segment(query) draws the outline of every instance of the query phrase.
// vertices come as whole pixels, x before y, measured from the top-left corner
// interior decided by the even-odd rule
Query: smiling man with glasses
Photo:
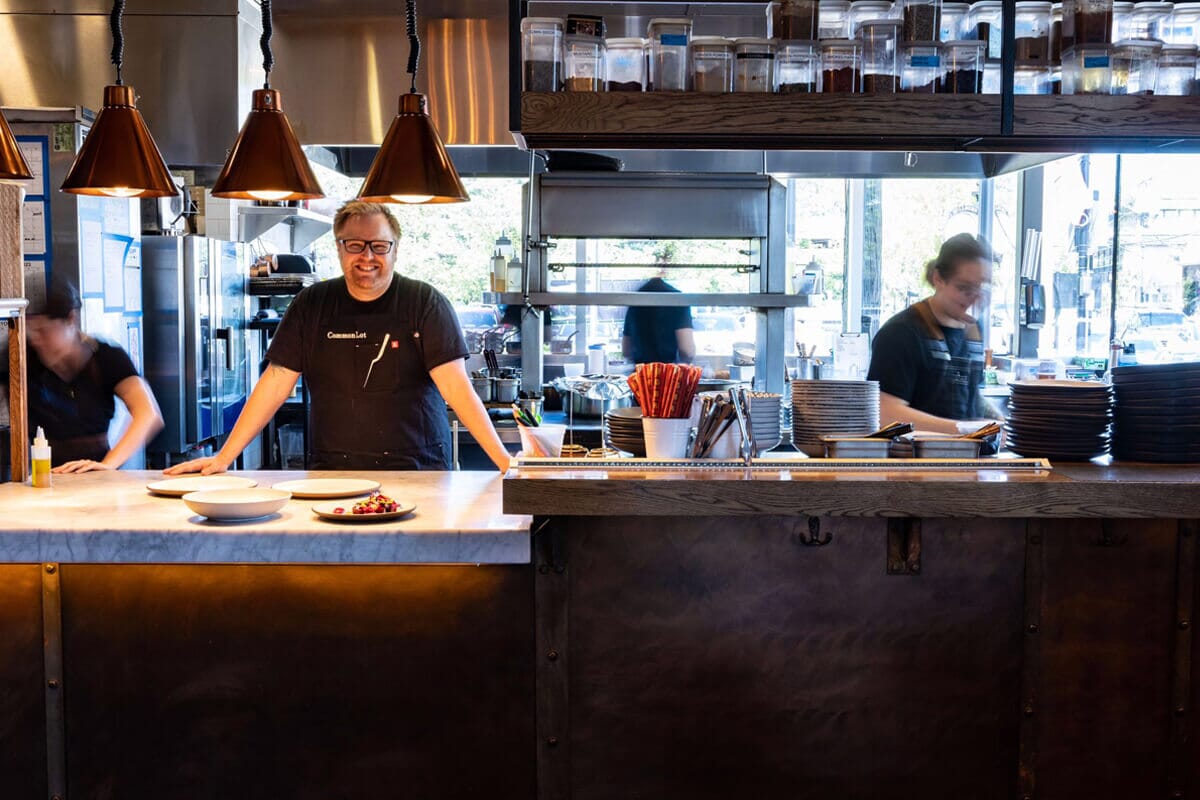
[[[933,295],[898,313],[880,328],[873,341],[868,380],[879,380],[881,425],[896,421],[913,423],[918,430],[957,434],[959,421],[998,417],[979,391],[983,380],[984,356],[979,327],[970,312],[991,287],[992,253],[986,242],[968,234],[958,234],[942,244],[937,257],[926,265],[926,279],[934,289]]]
[[[343,277],[315,283],[296,296],[278,327],[266,356],[271,365],[259,380],[226,443],[215,456],[186,462],[167,470],[168,474],[201,471],[206,474],[224,471],[275,414],[303,375],[310,397],[309,469],[344,470],[403,469],[449,469],[451,453],[447,403],[502,472],[508,468],[509,456],[472,387],[464,365],[468,354],[453,307],[442,294],[428,284],[395,274],[396,248],[402,231],[394,215],[383,205],[353,201],[340,208],[333,225]]]

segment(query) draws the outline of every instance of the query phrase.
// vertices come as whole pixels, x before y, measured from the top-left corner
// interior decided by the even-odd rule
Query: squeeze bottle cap
[[[37,429],[35,438],[32,447],[32,456],[34,460],[49,460],[51,456],[50,447],[44,435],[43,429],[40,425]]]

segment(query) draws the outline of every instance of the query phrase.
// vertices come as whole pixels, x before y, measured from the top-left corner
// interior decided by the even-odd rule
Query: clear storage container
[[[1049,80],[1050,84],[1049,93],[1053,95],[1062,95],[1062,69],[1060,65],[1054,65],[1050,67],[1050,75]]]
[[[1037,62],[1016,63],[1014,70],[1014,95],[1037,95],[1050,94],[1050,69],[1045,63]]]
[[[754,37],[745,37],[735,40],[734,92],[769,93],[774,90],[774,78],[775,42],[770,39]]]
[[[1048,62],[1050,54],[1050,30],[1052,3],[1038,0],[1022,0],[1016,3],[1015,30],[1016,61]]]
[[[1091,44],[1079,45],[1064,51],[1062,65],[1062,95],[1084,94],[1111,94],[1111,44]]]
[[[986,47],[986,43],[975,40],[959,40],[943,43],[942,52],[942,59],[945,70],[942,87],[943,93],[956,94],[982,94]]]
[[[1135,4],[1132,17],[1132,30],[1129,38],[1165,41],[1169,37],[1172,27],[1172,18],[1175,5],[1171,2],[1140,2]]]
[[[849,15],[851,3],[847,0],[819,0],[818,39],[849,39]]]
[[[1111,0],[1063,0],[1063,15],[1062,46],[1064,50],[1080,44],[1101,44],[1110,43],[1112,38],[1114,16],[1113,12],[1114,4]]]
[[[849,14],[849,20],[850,38],[858,38],[861,25],[864,21],[878,19],[889,18],[893,17],[893,3],[888,0],[853,0]]]
[[[522,40],[523,90],[533,92],[553,92],[562,89],[564,76],[564,20],[560,18],[530,17],[522,20],[521,25]]]
[[[1002,80],[1001,59],[986,58],[984,64],[983,87],[983,94],[1000,94],[1002,90]]]
[[[944,2],[942,5],[940,35],[941,41],[955,41],[963,39],[966,19],[971,4],[962,2]]]
[[[686,18],[654,18],[649,21],[648,27],[649,53],[649,89],[653,91],[681,91],[688,89],[689,63],[689,46],[692,30],[692,21]]]
[[[941,58],[941,43],[934,41],[925,42],[906,42],[901,44],[901,90],[907,93],[936,93],[943,82],[944,69]]]
[[[1002,3],[998,0],[981,0],[972,5],[968,14],[963,38],[980,40],[988,43],[987,57],[997,59],[1001,58],[1003,34],[1002,19]]]
[[[647,76],[646,41],[639,37],[627,37],[606,39],[606,57],[607,87],[608,91],[624,91],[641,92],[646,90]]]
[[[925,43],[939,40],[941,29],[941,0],[897,0],[900,6],[903,21],[902,40],[906,42],[920,42]]]
[[[870,94],[895,94],[900,88],[899,50],[898,46],[902,22],[896,19],[876,19],[862,21],[859,39],[862,44],[862,92]]]
[[[1062,2],[1052,4],[1051,12],[1050,41],[1050,60],[1052,64],[1060,64],[1062,52],[1062,25],[1063,15]]]
[[[734,91],[734,42],[725,37],[693,37],[691,44],[691,63],[692,87],[694,91],[709,93],[726,93]]]
[[[1155,94],[1171,96],[1194,96],[1198,94],[1196,76],[1198,47],[1193,44],[1175,44],[1164,46],[1160,55],[1157,80],[1155,86]]]
[[[1113,2],[1113,13],[1110,37],[1111,42],[1132,38],[1132,18],[1135,5],[1133,2],[1123,2]]]
[[[780,93],[812,93],[820,91],[820,54],[816,41],[781,41],[777,47],[775,72],[776,76],[776,91]]]
[[[852,40],[825,40],[821,44],[821,64],[822,68],[821,91],[825,93],[857,93],[861,91],[861,47],[859,42]]]
[[[604,40],[588,35],[567,35],[564,40],[565,85],[566,91],[584,92],[604,90],[606,81],[606,49]]]
[[[1176,3],[1168,41],[1169,44],[1182,45],[1192,44],[1200,45],[1200,2]]]
[[[769,36],[778,40],[812,40],[817,38],[818,26],[819,0],[780,0],[782,1],[769,3],[769,13],[770,27],[768,31]]]
[[[1113,45],[1111,50],[1112,94],[1149,95],[1154,94],[1157,76],[1159,59],[1163,46],[1159,40],[1124,40]]]

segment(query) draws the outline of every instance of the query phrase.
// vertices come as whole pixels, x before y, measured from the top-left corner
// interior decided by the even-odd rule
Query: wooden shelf
[[[976,139],[1000,135],[1000,96],[991,95],[958,95],[748,94],[708,94],[689,92],[621,93],[526,93],[521,93],[521,123],[518,135],[527,147],[700,147],[718,149],[888,149],[889,142],[899,149],[922,150],[966,150]]]
[[[1200,98],[1141,96],[1015,96],[1012,133],[1002,134],[1002,98],[998,95],[842,95],[706,94],[690,92],[632,93],[524,93],[520,97],[520,130],[513,134],[527,148],[650,148],[955,151],[992,152],[1200,152]]]

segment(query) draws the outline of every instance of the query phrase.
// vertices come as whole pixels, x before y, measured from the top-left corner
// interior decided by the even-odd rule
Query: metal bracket
[[[793,533],[793,538],[801,544],[807,546],[824,546],[829,544],[832,540],[833,536],[832,532],[826,532],[822,537],[821,530],[820,518],[816,517],[807,517],[807,530],[802,529],[797,523],[797,528]]]
[[[921,570],[921,520],[917,518],[894,518],[888,520],[887,571],[888,575],[918,575]]]

